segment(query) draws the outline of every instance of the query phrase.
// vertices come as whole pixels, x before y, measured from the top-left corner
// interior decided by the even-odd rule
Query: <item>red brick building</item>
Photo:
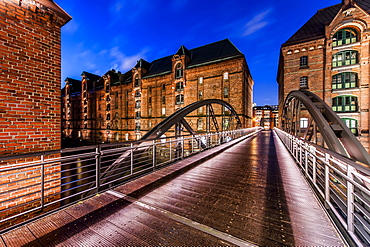
[[[274,128],[274,127],[278,127],[278,106],[276,105],[266,105],[264,106],[254,106],[253,108],[253,112],[252,127],[262,127],[266,130],[270,130]]]
[[[370,21],[370,0],[344,0],[340,3],[320,10],[309,20],[289,39],[282,45],[278,72],[279,94],[279,112],[281,113],[286,96],[291,90],[305,89],[313,92],[324,100],[339,116],[359,139],[368,151],[369,149],[369,81],[370,67],[369,63],[370,39],[368,28]]]
[[[66,86],[62,90],[63,124],[62,133],[66,146],[74,145],[78,139],[80,145],[107,142],[114,142],[138,139],[158,123],[182,107],[203,99],[222,99],[231,104],[237,111],[244,127],[251,127],[253,82],[244,55],[227,39],[189,50],[182,45],[175,54],[149,62],[141,59],[132,70],[122,73],[114,71],[109,71],[101,77],[86,72],[82,72],[82,81],[66,78]],[[205,131],[205,109],[200,109],[189,116],[188,122],[195,131]],[[219,116],[229,114],[221,107],[215,111]],[[227,118],[224,118],[223,127],[228,125]]]
[[[0,86],[1,90],[0,99],[0,155],[7,155],[59,149],[61,141],[60,134],[60,119],[61,115],[60,96],[61,56],[61,46],[60,35],[61,27],[72,18],[55,3],[49,0],[2,0],[0,4]]]

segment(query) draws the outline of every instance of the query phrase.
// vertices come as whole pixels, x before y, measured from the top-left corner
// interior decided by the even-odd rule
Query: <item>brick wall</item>
[[[0,86],[1,90],[0,99],[0,155],[7,155],[56,149],[60,149],[60,85],[61,59],[60,28],[68,21],[69,17],[48,8],[36,1],[27,1],[5,0],[0,2]],[[50,2],[44,0],[40,2]]]
[[[0,4],[0,138],[0,156],[14,155],[61,149],[60,127],[60,120],[61,114],[60,99],[61,54],[60,29],[70,18],[67,14],[51,1],[47,0],[32,1],[28,0],[2,0]],[[22,212],[39,207],[41,203],[41,165],[22,167],[22,163],[26,165],[36,164],[40,157],[32,157],[25,159],[15,159],[0,161],[1,170],[0,193],[0,219],[4,219]],[[44,165],[45,203],[58,199],[60,190],[60,163]],[[0,230],[33,217],[41,212],[35,212],[1,223]],[[6,167],[14,167],[6,172]]]

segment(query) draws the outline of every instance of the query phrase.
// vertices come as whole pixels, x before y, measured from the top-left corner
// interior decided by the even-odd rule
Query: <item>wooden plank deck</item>
[[[298,246],[344,246],[343,242],[329,220],[290,156],[278,138],[272,132],[264,131],[235,145],[210,159],[199,164],[186,167],[194,157],[139,179],[115,189],[96,196],[85,201],[1,235],[0,246],[64,246],[236,246],[279,246],[283,245]]]

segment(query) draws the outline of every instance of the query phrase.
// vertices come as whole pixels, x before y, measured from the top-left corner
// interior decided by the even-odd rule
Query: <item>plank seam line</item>
[[[124,199],[141,207],[151,210],[158,211],[163,215],[173,220],[186,225],[203,232],[216,237],[220,239],[239,246],[255,247],[259,246],[252,243],[223,232],[208,226],[179,215],[158,207],[140,201],[125,194],[113,190],[109,190],[106,192],[121,199]]]

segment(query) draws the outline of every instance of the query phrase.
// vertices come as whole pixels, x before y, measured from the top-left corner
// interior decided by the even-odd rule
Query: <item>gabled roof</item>
[[[135,68],[143,68],[147,70],[149,70],[151,66],[151,64],[145,60],[144,59],[140,59],[135,66]]]
[[[178,50],[175,55],[180,55],[178,56],[184,55],[189,57],[190,59],[192,55],[192,54],[183,44]]]
[[[95,88],[95,89],[104,87],[103,86],[103,81],[101,77],[97,75],[84,71],[83,71],[81,75],[82,76],[86,78],[87,80],[88,87],[87,88],[88,91],[94,90],[94,86]]]
[[[316,39],[325,37],[325,25],[331,22],[337,14],[341,8],[343,4],[340,4],[319,10],[311,19],[307,22],[292,36],[283,44],[283,46],[290,45],[298,43],[305,41],[315,40]]]
[[[66,84],[67,84],[71,86],[70,92],[71,94],[79,92],[81,92],[81,81],[75,79],[69,78],[67,77],[65,80]]]
[[[329,24],[335,17],[345,4],[343,0],[342,3],[329,7],[320,10],[308,21],[292,36],[282,45],[284,46],[296,44],[302,42],[313,40],[325,37],[325,25]],[[344,10],[353,7],[357,5],[369,14],[370,14],[370,0],[354,0],[349,2],[343,9]]]
[[[187,65],[187,67],[191,67],[196,66],[207,63],[211,63],[219,61],[225,59],[230,59],[236,57],[242,57],[243,55],[228,38],[220,41],[203,46],[189,50],[187,50],[183,45],[176,53],[183,52],[191,54],[190,58],[191,58],[190,62]],[[151,62],[151,66],[147,74],[146,73],[143,78],[152,76],[172,72],[172,59],[173,55],[164,57]]]

